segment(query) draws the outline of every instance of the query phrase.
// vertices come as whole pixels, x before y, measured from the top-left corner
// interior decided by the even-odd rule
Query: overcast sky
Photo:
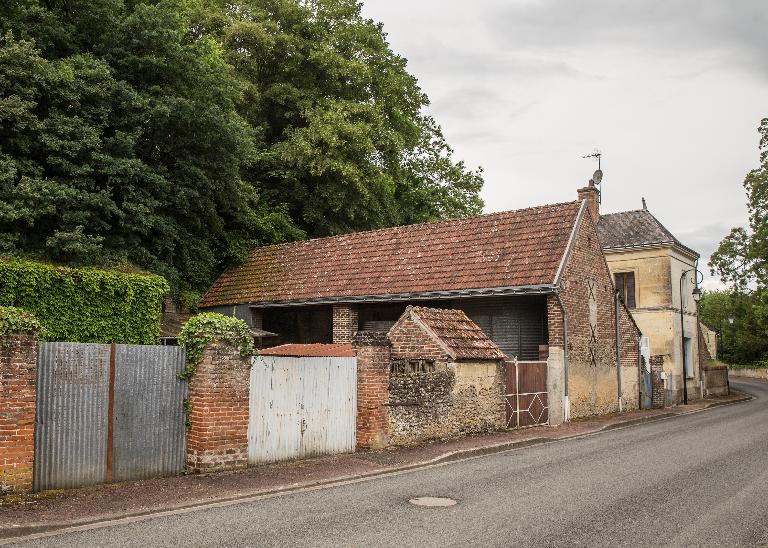
[[[430,112],[442,126],[458,158],[485,169],[485,187],[482,194],[488,212],[576,199],[576,188],[587,182],[596,166],[582,157],[598,147],[603,153],[603,213],[640,208],[644,196],[650,209],[682,242],[702,253],[701,269],[709,278],[708,257],[731,227],[748,223],[742,183],[747,172],[758,165],[758,124],[768,113],[768,0],[364,0],[364,15],[383,23],[393,49],[408,60],[410,69],[432,101]],[[716,287],[717,281],[707,278],[705,287]]]

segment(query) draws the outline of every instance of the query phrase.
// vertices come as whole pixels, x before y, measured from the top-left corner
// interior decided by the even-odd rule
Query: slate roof
[[[404,314],[411,316],[417,323],[421,323],[440,343],[447,348],[451,357],[457,360],[495,360],[504,359],[504,355],[500,348],[492,341],[488,335],[461,310],[457,309],[439,309],[409,306]]]
[[[676,245],[698,256],[696,252],[685,246],[646,209],[601,215],[598,224],[598,232],[601,243],[603,249],[613,249],[658,244]]]
[[[553,284],[580,209],[580,202],[565,203],[444,221],[398,227],[256,248],[245,263],[229,268],[214,284],[202,299],[201,307],[209,307],[233,304],[302,301],[354,297]]]
[[[264,349],[259,351],[259,355],[268,356],[309,357],[354,357],[355,355],[351,344],[286,344],[280,346]]]

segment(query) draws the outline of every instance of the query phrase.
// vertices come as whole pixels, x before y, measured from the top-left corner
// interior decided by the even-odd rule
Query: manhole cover
[[[446,507],[453,506],[457,504],[456,500],[450,498],[440,497],[419,497],[408,500],[410,503],[417,506],[432,507]]]

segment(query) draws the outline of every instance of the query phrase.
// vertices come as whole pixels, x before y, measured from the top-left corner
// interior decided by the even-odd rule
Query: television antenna
[[[601,161],[602,153],[599,149],[595,148],[593,152],[589,154],[582,156],[582,158],[587,159],[591,158],[597,161],[597,170],[593,174],[592,178],[589,183],[593,184],[599,187],[602,181],[603,177],[603,172],[601,169]],[[598,203],[602,204],[602,188],[598,193]]]

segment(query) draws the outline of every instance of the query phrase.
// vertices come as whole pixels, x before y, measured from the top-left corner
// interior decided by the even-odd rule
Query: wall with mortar
[[[568,311],[568,345],[570,414],[572,418],[609,413],[618,411],[618,380],[616,358],[615,323],[615,302],[613,281],[600,245],[595,225],[590,216],[584,215],[578,227],[572,250],[563,271],[561,297]],[[637,384],[637,365],[625,364],[629,365],[625,369],[623,377]],[[636,387],[631,384],[625,389],[627,393],[636,391]],[[630,400],[629,408],[637,405],[637,396]],[[630,326],[624,322],[625,331],[630,331]]]
[[[241,357],[238,350],[230,344],[215,341],[205,349],[204,356],[189,384],[190,426],[187,437],[187,467],[189,472],[198,473],[237,469],[248,467],[248,434],[250,361]]]
[[[498,430],[505,427],[504,412],[502,366],[495,362],[461,362],[442,364],[436,372],[423,373],[391,374],[389,385],[389,418],[388,427],[390,443],[399,446],[415,444],[427,440],[453,437],[467,434]]]
[[[37,336],[33,333],[11,335],[0,339],[0,495],[12,492],[26,492],[32,490],[34,455],[34,433],[36,409],[37,361]]]
[[[729,376],[734,377],[742,377],[760,379],[768,380],[768,368],[762,368],[758,369],[729,369]]]

